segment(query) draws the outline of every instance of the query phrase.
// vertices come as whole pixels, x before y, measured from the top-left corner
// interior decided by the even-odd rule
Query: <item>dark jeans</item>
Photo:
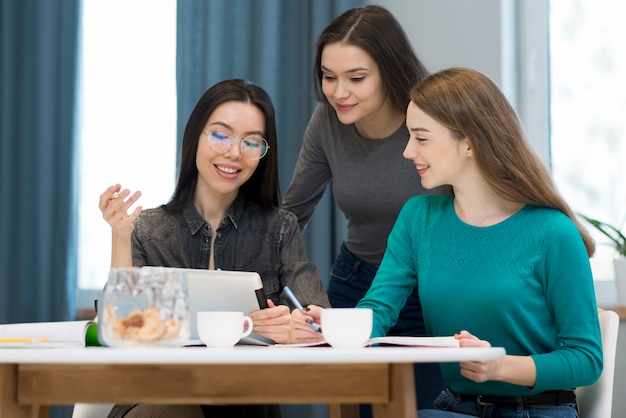
[[[279,405],[203,405],[197,407],[202,409],[202,412],[205,418],[280,418],[281,416]],[[123,418],[138,405],[114,405],[107,418]],[[163,407],[159,405],[149,405],[153,408],[147,411],[141,411],[148,416],[162,416],[167,413],[158,409]],[[173,411],[166,412],[171,415]]]
[[[280,418],[281,416],[279,405],[228,405],[222,406],[204,405],[201,407],[206,418]]]
[[[515,418],[579,418],[577,406],[576,403],[555,405],[538,405],[525,407],[521,402],[516,408],[507,408],[494,405],[480,405],[473,401],[462,400],[460,396],[447,389],[441,393],[436,401],[436,409],[441,410],[464,414],[469,416],[482,417]],[[424,413],[420,412],[420,416],[431,416]]]
[[[363,261],[351,253],[343,243],[341,249],[337,256],[332,267],[328,289],[328,295],[332,307],[354,307],[363,297],[369,288],[377,271],[377,267]],[[433,408],[435,399],[445,387],[438,363],[421,363],[414,366],[416,393],[418,408]],[[388,335],[426,336],[421,305],[415,288],[400,313],[398,320],[395,326],[389,330]],[[360,405],[361,418],[368,418],[372,416],[370,405]]]

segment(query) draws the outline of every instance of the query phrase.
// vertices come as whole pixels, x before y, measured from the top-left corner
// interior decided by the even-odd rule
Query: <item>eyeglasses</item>
[[[240,147],[242,155],[249,159],[260,159],[265,156],[269,148],[267,141],[262,137],[258,135],[251,135],[243,138],[233,135],[230,131],[222,129],[215,129],[208,132],[203,130],[203,134],[207,135],[209,148],[218,153],[225,153],[232,148],[236,139],[240,139]]]

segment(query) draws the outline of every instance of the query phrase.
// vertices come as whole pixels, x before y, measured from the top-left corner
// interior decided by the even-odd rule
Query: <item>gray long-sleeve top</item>
[[[282,206],[295,214],[302,229],[309,220],[327,185],[332,181],[332,192],[335,200],[348,220],[345,242],[349,250],[359,258],[376,266],[380,265],[386,246],[387,238],[402,206],[410,197],[431,192],[423,188],[413,163],[402,156],[410,134],[403,123],[390,137],[375,140],[367,140],[359,136],[352,124],[344,125],[337,118],[334,109],[326,104],[319,104],[313,115],[305,133],[303,143],[291,183],[286,192]]]

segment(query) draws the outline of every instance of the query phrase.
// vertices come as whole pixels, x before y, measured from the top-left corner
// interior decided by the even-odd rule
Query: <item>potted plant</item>
[[[618,256],[614,260],[614,265],[615,277],[618,294],[618,300],[621,305],[626,305],[626,237],[620,230],[620,229],[609,224],[587,216],[580,214],[578,215],[587,222],[607,238],[609,239],[609,243],[616,251]]]

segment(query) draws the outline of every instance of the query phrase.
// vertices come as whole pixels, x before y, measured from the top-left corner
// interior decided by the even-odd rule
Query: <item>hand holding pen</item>
[[[304,309],[298,300],[292,292],[286,285],[283,290],[286,295],[297,309],[298,309],[299,312],[303,313]],[[317,333],[322,333],[321,328],[317,326],[314,322],[312,318],[308,317],[307,316],[306,321],[313,330]]]

